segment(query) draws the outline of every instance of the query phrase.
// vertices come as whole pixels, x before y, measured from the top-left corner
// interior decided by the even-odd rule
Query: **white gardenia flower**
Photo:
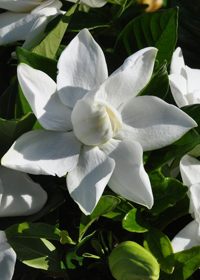
[[[175,253],[186,249],[190,249],[192,247],[200,244],[200,162],[195,158],[186,154],[180,161],[180,170],[183,182],[189,188],[188,192],[188,196],[190,200],[190,204],[189,211],[194,219],[194,220],[187,225],[176,235],[172,241],[172,245]]]
[[[103,6],[108,2],[104,0],[81,0],[80,3],[87,6],[95,8],[99,8]],[[67,0],[67,1],[75,3],[78,1],[76,0]]]
[[[25,173],[6,168],[7,167],[0,166],[0,217],[23,216],[25,216],[37,213],[43,207],[47,200],[47,194],[38,183],[33,182],[29,176]]]
[[[153,197],[149,178],[143,167],[143,152],[159,148],[168,145],[178,139],[190,129],[197,125],[193,119],[176,107],[168,104],[159,98],[152,96],[146,96],[136,97],[149,81],[153,70],[157,49],[151,47],[143,49],[127,58],[122,66],[109,77],[105,58],[101,49],[86,28],[73,39],[60,56],[58,63],[58,69],[57,84],[47,75],[43,72],[32,68],[25,64],[19,64],[18,69],[18,78],[23,91],[34,113],[45,130],[35,130],[24,134],[16,141],[2,159],[2,164],[11,168],[34,174],[45,174],[63,176],[68,172],[67,179],[67,184],[70,195],[77,202],[81,209],[86,215],[92,212],[99,200],[107,184],[116,193],[129,200],[151,208],[153,204]]]
[[[41,0],[29,0],[25,1],[21,0],[0,0],[0,8],[9,10],[0,14],[0,45],[8,43],[12,43],[21,40],[25,41],[22,47],[26,49],[30,49],[37,44],[41,37],[48,23],[59,14],[63,14],[64,12],[60,10],[62,3],[57,0],[49,0],[45,1]]]
[[[7,241],[6,235],[4,231],[1,230],[0,233],[0,280],[11,280],[13,276],[14,272],[15,265],[16,261],[16,254],[14,250],[12,248]]]
[[[178,107],[182,107],[188,105],[194,104],[196,103],[200,103],[200,70],[198,69],[193,69],[185,65],[185,64],[181,49],[179,46],[175,51],[172,58],[169,78],[170,86],[172,94],[176,103],[177,103]]]

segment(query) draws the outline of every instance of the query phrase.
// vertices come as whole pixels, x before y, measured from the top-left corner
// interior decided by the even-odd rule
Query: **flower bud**
[[[109,256],[109,267],[112,274],[115,279],[120,280],[142,280],[146,279],[155,280],[159,279],[159,273],[160,269],[157,261],[151,253],[138,244],[134,242],[130,241],[125,241],[120,244],[113,250]]]

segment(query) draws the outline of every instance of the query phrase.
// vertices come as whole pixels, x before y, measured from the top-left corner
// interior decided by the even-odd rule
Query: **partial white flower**
[[[16,261],[16,254],[7,241],[6,235],[4,231],[0,231],[0,280],[11,280],[13,276],[14,272],[15,265]]]
[[[37,44],[41,37],[48,23],[54,18],[58,15],[64,13],[60,9],[62,5],[61,1],[56,0],[52,0],[42,1],[43,0],[35,1],[31,0],[27,1],[17,0],[9,0],[11,1],[4,0],[0,0],[0,7],[5,9],[9,10],[0,14],[0,45],[15,42],[21,40],[25,41],[22,47],[26,49],[30,49]]]
[[[27,174],[0,166],[0,217],[21,216],[25,216],[37,213],[43,207],[46,202],[47,198],[47,193],[42,189],[40,185],[32,181],[30,177]]]
[[[200,162],[196,158],[186,155],[180,160],[180,170],[183,182],[189,188],[188,192],[188,196],[190,200],[190,204],[189,211],[194,219],[195,220],[191,222],[185,227],[176,235],[172,241],[172,245],[175,252],[181,251],[192,247],[200,244]]]
[[[198,69],[193,69],[185,65],[185,64],[181,49],[179,46],[175,51],[172,58],[169,79],[171,91],[174,98],[179,108],[188,105],[194,104],[196,103],[200,103],[200,70]]]
[[[122,66],[109,77],[104,55],[101,49],[85,28],[78,34],[61,54],[58,64],[57,84],[46,74],[27,65],[21,63],[18,67],[18,78],[23,91],[34,112],[40,123],[46,129],[31,131],[21,136],[4,156],[1,164],[11,168],[34,174],[46,174],[62,176],[68,172],[67,181],[68,190],[73,199],[77,202],[85,214],[90,214],[98,202],[107,184],[115,192],[129,200],[151,208],[153,204],[153,197],[149,178],[144,169],[142,159],[143,151],[157,149],[170,144],[178,139],[196,124],[191,118],[175,106],[168,104],[157,97],[149,96],[136,97],[139,92],[146,86],[152,75],[157,50],[152,47],[143,49],[127,58]]]
[[[87,6],[94,8],[99,8],[103,6],[108,2],[104,0],[81,0],[80,3]],[[75,3],[78,1],[76,0],[67,0],[67,1]]]

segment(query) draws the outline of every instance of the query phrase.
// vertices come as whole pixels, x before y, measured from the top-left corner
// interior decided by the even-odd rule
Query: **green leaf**
[[[166,272],[167,274],[171,274],[173,272],[175,264],[173,252],[173,249],[170,241],[169,238],[160,231],[154,228],[150,228],[150,230],[144,234],[144,242],[143,244],[146,249],[152,253],[157,260],[160,265],[162,270]]]
[[[186,194],[188,190],[188,187],[182,184],[182,183],[175,179],[171,178],[166,178],[159,172],[153,172],[155,173],[149,175],[153,192],[155,202],[154,203],[153,207],[149,211],[157,215],[162,212],[169,207],[171,207],[175,205],[177,201],[181,200]]]
[[[108,195],[101,197],[97,205],[93,211],[91,215],[87,216],[83,214],[82,213],[81,218],[79,232],[79,240],[81,240],[86,231],[89,227],[97,218],[110,211],[111,211],[119,204],[120,200],[120,199],[114,196]]]
[[[56,27],[44,38],[40,44],[33,49],[33,52],[44,56],[50,58],[54,59],[58,49],[66,30],[67,29],[72,16],[74,13],[77,7],[78,3],[77,3],[72,6],[60,20]]]
[[[190,105],[182,107],[181,110],[182,110],[196,121],[198,125],[200,122],[200,113],[199,115],[200,108],[200,104],[192,104],[194,105]],[[199,126],[194,129],[200,134],[200,128]]]
[[[55,240],[59,241],[60,239],[60,230],[57,228],[47,224],[43,223],[31,223],[23,222],[25,223],[17,224],[16,224],[12,226],[6,230],[6,234],[8,239],[13,238],[11,237],[18,238],[43,238]]]
[[[164,99],[168,91],[169,87],[169,80],[168,78],[167,65],[165,61],[153,74],[153,75],[150,81],[145,88],[141,91],[139,95],[151,95],[156,96],[162,99]]]
[[[50,242],[44,238],[40,238],[39,236],[43,236],[47,235],[49,237],[57,238],[57,234],[55,233],[56,229],[52,227],[47,225],[43,225],[41,230],[36,224],[36,226],[25,223],[20,225],[15,225],[7,229],[6,233],[8,241],[11,246],[15,251],[17,255],[17,258],[27,265],[35,268],[57,272],[61,272],[60,261],[58,253],[54,245]],[[48,233],[47,227],[52,230]]]
[[[170,275],[170,280],[185,280],[189,278],[200,266],[200,246],[195,246],[190,249],[179,252],[174,254],[175,264],[175,269],[172,275]],[[168,280],[169,278],[169,276],[168,275],[164,275],[159,279]]]
[[[175,7],[170,9],[157,11],[152,13],[146,13],[139,16],[129,23],[124,29],[119,36],[116,43],[115,48],[115,52],[122,56],[126,58],[140,49],[151,46],[155,47],[159,50],[157,56],[158,61],[162,64],[165,59],[169,64],[176,44],[177,37],[178,15],[178,9],[179,8]]]
[[[2,157],[10,147],[17,138],[28,131],[32,128],[34,124],[36,119],[34,115],[32,113],[28,113],[20,119],[14,120],[7,120],[9,121],[0,118],[0,156]]]
[[[148,231],[149,227],[149,225],[143,218],[141,213],[139,209],[135,208],[134,208],[128,212],[125,216],[122,221],[122,224],[123,228],[127,230],[127,231],[141,233]]]

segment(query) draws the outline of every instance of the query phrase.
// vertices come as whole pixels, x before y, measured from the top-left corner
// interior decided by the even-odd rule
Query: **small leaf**
[[[106,196],[102,196],[99,201],[97,205],[93,211],[91,215],[87,216],[83,214],[82,213],[81,218],[79,232],[79,240],[81,240],[86,231],[89,227],[97,218],[110,211],[111,211],[119,204],[120,200],[120,199],[114,196],[108,195]]]
[[[200,266],[200,246],[195,246],[190,249],[179,252],[174,254],[175,264],[175,269],[172,275],[170,275],[170,280],[185,280],[189,278]],[[164,280],[168,280],[169,278],[169,276],[167,275],[163,275],[160,279]]]
[[[148,232],[144,234],[144,247],[154,255],[160,265],[162,270],[169,274],[173,272],[175,264],[173,252],[173,249],[170,241],[166,235],[165,235],[160,231],[154,228],[150,228]]]
[[[74,244],[74,243],[70,237],[68,232],[66,230],[62,230],[60,233],[60,243],[63,244]]]
[[[54,59],[60,44],[67,28],[71,19],[71,18],[77,8],[78,2],[71,7],[61,19],[55,28],[44,38],[40,44],[33,49],[33,52],[46,57]]]
[[[177,37],[178,15],[178,9],[179,8],[175,7],[170,9],[162,10],[151,13],[146,13],[139,16],[129,23],[124,29],[119,36],[116,43],[115,48],[115,53],[122,55],[125,59],[129,55],[134,53],[140,49],[151,46],[158,48],[158,52],[157,57],[158,61],[162,64],[165,59],[169,64],[176,44]]]
[[[127,231],[141,233],[148,231],[149,227],[149,224],[144,220],[140,211],[140,210],[136,209],[138,208],[133,208],[135,209],[130,210],[125,216],[122,221],[122,224],[123,228],[127,230]]]
[[[181,200],[186,194],[188,190],[188,187],[182,184],[182,183],[175,179],[171,178],[166,178],[159,172],[155,172],[149,175],[152,187],[155,202],[151,210],[149,211],[157,215],[162,212],[169,207],[171,207],[175,205],[177,201]]]

